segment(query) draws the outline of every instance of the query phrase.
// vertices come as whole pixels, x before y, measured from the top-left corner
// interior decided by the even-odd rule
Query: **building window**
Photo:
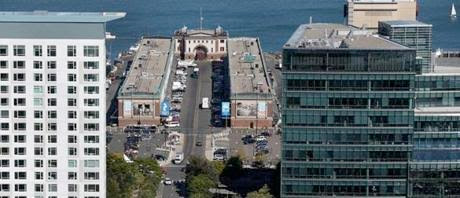
[[[99,155],[99,148],[84,148],[84,155],[92,156],[96,156]]]
[[[34,94],[43,94],[43,86],[34,86]]]
[[[67,106],[72,107],[73,106],[77,106],[77,102],[76,99],[72,98],[69,98],[67,102]]]
[[[84,46],[84,56],[87,57],[98,57],[99,55],[99,46]]]
[[[84,99],[84,105],[87,106],[99,106],[99,99]]]
[[[52,168],[56,168],[57,166],[57,160],[48,160],[48,167]]]
[[[0,81],[8,81],[8,73],[1,73],[0,76]]]
[[[44,176],[43,178],[43,172],[35,172],[35,179],[38,180],[43,180]],[[34,160],[37,161],[42,161],[40,160]],[[40,166],[38,167],[42,167],[44,166]]]
[[[41,61],[34,61],[33,64],[33,68],[36,69],[42,69],[43,67],[43,62]]]
[[[8,93],[9,91],[9,87],[5,85],[1,85],[0,88],[0,93]]]
[[[13,76],[13,80],[16,81],[25,81],[26,77],[25,79],[25,73],[14,73]]]
[[[76,94],[77,92],[77,87],[75,86],[69,86],[67,87],[68,89],[68,94]]]
[[[71,82],[76,82],[77,80],[77,75],[75,74],[68,74],[68,81]]]
[[[48,148],[48,155],[57,155],[57,148],[55,147],[50,147],[52,148]]]
[[[85,184],[84,187],[84,192],[99,192],[99,185],[97,184]]]
[[[77,136],[73,135],[69,135],[68,138],[68,143],[77,143]]]
[[[25,46],[23,45],[14,45],[13,48],[14,52],[14,56],[25,56]]]
[[[57,124],[55,123],[48,123],[48,131],[52,132],[50,131],[56,131],[57,129]]]
[[[47,64],[47,68],[50,69],[56,69],[56,61],[48,61]]]
[[[68,160],[68,167],[71,168],[76,168],[77,166],[77,161],[75,160]]]
[[[220,51],[225,51],[225,48],[224,47],[220,47]]]
[[[43,184],[35,184],[35,186],[34,191],[37,192],[43,192],[44,191],[44,187]]]
[[[76,69],[77,65],[75,61],[68,61],[67,64],[67,69]]]
[[[68,131],[76,131],[77,129],[77,124],[75,123],[68,123]]]
[[[47,87],[48,93],[49,94],[56,94],[57,93],[57,89],[56,86],[49,86]]]
[[[57,184],[48,184],[48,192],[57,192]],[[50,180],[55,180],[57,179],[57,175],[55,172],[51,172],[55,174],[55,175],[50,176],[50,174],[48,178]]]
[[[42,46],[40,45],[35,45],[33,46],[34,52],[34,56],[38,56],[38,57],[42,56]]]
[[[84,118],[87,119],[98,119],[99,117],[99,112],[97,111],[85,111],[84,114]]]
[[[85,172],[84,175],[84,179],[87,180],[99,180],[99,172]]]
[[[43,136],[41,135],[34,135],[34,143],[43,143]]]
[[[0,56],[8,56],[8,46],[6,45],[0,45]]]
[[[14,93],[20,94],[22,94],[26,93],[26,89],[25,86],[14,86],[14,91],[13,89]]]
[[[43,123],[34,123],[34,131],[43,131]]]
[[[14,150],[14,154],[17,155],[26,155],[26,148],[22,147],[15,147]]]
[[[99,67],[99,62],[95,61],[85,61],[84,64],[84,68],[87,69],[98,69]]]
[[[77,180],[77,173],[75,172],[68,172],[68,180]]]
[[[87,143],[99,143],[99,136],[84,136],[84,142]]]
[[[77,148],[71,147],[69,148],[68,149],[68,155],[72,156],[76,156],[77,154]]]
[[[84,93],[87,94],[99,94],[99,87],[95,86],[85,86],[84,89]]]
[[[43,75],[40,73],[34,73],[34,81],[39,82],[43,81]]]
[[[57,112],[55,111],[48,111],[48,118],[53,119],[57,118]]]
[[[89,168],[98,168],[99,166],[99,160],[84,160],[84,167]]]
[[[43,111],[34,111],[34,118],[38,119],[43,118]]]
[[[25,69],[25,61],[13,61],[13,68],[16,69]]]
[[[71,119],[76,119],[77,117],[77,112],[75,111],[68,111],[68,118]]]
[[[57,104],[57,99],[55,98],[48,98],[48,106],[56,106]]]
[[[0,61],[0,69],[7,69],[8,67],[8,61],[2,61],[4,60]]]
[[[77,188],[78,185],[76,184],[68,184],[68,192],[77,192],[78,191]]]
[[[35,147],[34,150],[34,155],[39,156],[43,155],[43,148],[41,147]]]
[[[0,113],[0,118],[9,118],[9,111],[7,110],[1,110]]]
[[[47,55],[51,57],[55,57],[56,55],[56,46],[54,45],[49,45],[51,46],[47,46]]]
[[[26,184],[15,184],[15,192],[25,192],[26,190]]]
[[[71,57],[75,57],[76,55],[76,46],[74,45],[70,45],[72,46],[67,46],[67,56]]]
[[[48,138],[48,143],[57,143],[57,136],[55,135],[49,135]]]
[[[97,82],[99,78],[98,79],[98,74],[84,74],[84,81],[89,82]]]
[[[26,136],[24,135],[15,135],[14,138],[14,142],[17,143],[25,143],[26,141]]]
[[[53,82],[57,81],[56,80],[56,74],[48,74],[47,78],[48,76],[48,81]]]

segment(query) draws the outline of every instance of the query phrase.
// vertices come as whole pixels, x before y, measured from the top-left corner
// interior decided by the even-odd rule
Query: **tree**
[[[209,176],[204,174],[201,174],[196,176],[192,176],[188,181],[187,185],[187,189],[190,197],[203,198],[211,198],[213,194],[209,192],[209,189],[215,187],[216,183]]]
[[[272,194],[276,197],[280,197],[280,189],[281,171],[281,162],[278,162],[276,166],[276,167],[271,188],[272,192]]]
[[[211,162],[206,159],[201,157],[191,156],[189,159],[189,163],[186,168],[186,175],[187,177],[200,175],[201,174],[207,175],[210,178],[215,182],[217,183],[218,182],[219,174],[215,167],[213,166]]]
[[[216,171],[217,175],[221,175],[225,167],[225,164],[221,161],[212,161],[211,164],[215,171]]]
[[[238,177],[242,174],[243,166],[242,160],[241,160],[239,156],[233,156],[227,160],[225,167],[222,173],[222,176],[230,178],[234,178]]]
[[[137,159],[132,163],[128,163],[124,161],[122,154],[116,154],[112,153],[107,155],[107,185],[108,197],[120,198],[139,197],[144,198],[151,197],[155,197],[157,188],[162,176],[161,168],[155,160],[148,158],[141,158]]]
[[[270,194],[270,190],[267,185],[265,185],[257,191],[252,192],[248,193],[247,198],[273,198],[273,195]]]

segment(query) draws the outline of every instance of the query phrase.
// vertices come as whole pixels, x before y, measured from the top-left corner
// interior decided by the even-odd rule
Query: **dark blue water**
[[[251,36],[260,37],[264,51],[279,51],[284,43],[299,24],[308,22],[311,15],[314,22],[330,22],[343,23],[343,5],[346,0],[1,0],[1,10],[8,11],[25,11],[38,10],[61,11],[120,11],[127,12],[127,16],[123,19],[109,23],[107,28],[119,38],[111,44],[112,54],[125,50],[137,40],[141,35],[157,35],[170,36],[174,30],[186,25],[190,28],[195,28],[199,26],[199,11],[202,6],[204,18],[204,27],[214,28],[219,24],[229,31],[231,36]],[[460,49],[460,20],[452,22],[449,18],[450,6],[453,1],[460,10],[460,0],[419,0],[420,7],[419,20],[424,22],[433,24],[433,49],[439,48]]]

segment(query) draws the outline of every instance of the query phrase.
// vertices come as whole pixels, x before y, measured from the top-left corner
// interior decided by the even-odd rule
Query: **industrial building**
[[[174,60],[174,43],[170,38],[152,37],[144,37],[140,42],[138,51],[136,53],[126,78],[120,89],[119,94],[117,97],[118,103],[118,126],[123,127],[130,125],[156,125],[160,124],[160,105],[165,97],[166,89],[167,88],[172,65]]]
[[[228,70],[230,81],[231,128],[247,128],[256,129],[271,128],[273,125],[273,95],[261,49],[259,39],[257,38],[232,38],[228,39]]]
[[[364,28],[368,29],[377,30],[379,21],[404,20],[416,20],[417,12],[417,0],[347,0],[344,10],[344,15],[346,19],[346,23],[357,28]]]
[[[105,88],[106,58],[106,23],[124,17],[126,13],[87,13],[34,11],[32,12],[0,12],[0,140],[0,175],[0,197],[61,197],[74,198],[81,197],[106,198],[106,92]]]

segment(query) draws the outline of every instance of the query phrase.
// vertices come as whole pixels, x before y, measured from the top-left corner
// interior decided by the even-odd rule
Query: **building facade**
[[[418,21],[398,20],[396,21],[380,21],[379,26],[378,33],[381,35],[387,36],[389,39],[411,48],[416,49],[417,55],[417,63],[423,73],[431,72],[433,71],[431,59],[432,53],[432,25],[423,23]]]
[[[125,13],[64,13],[37,11],[35,12],[2,12],[0,22],[0,96],[0,137],[0,165],[0,197],[66,197],[70,198],[85,197],[101,198],[106,197],[106,159],[105,138],[106,129],[105,71],[106,67],[105,22],[124,17]]]
[[[413,141],[414,149],[412,160],[410,166],[410,197],[418,198],[435,197],[460,197],[460,191],[457,184],[460,179],[460,133],[459,129],[460,119],[460,52],[442,52],[433,56],[433,68],[431,72],[416,75],[416,85],[414,131]]]
[[[379,21],[400,20],[416,20],[417,12],[417,0],[347,0],[344,10],[344,15],[346,19],[346,23],[357,28],[364,28],[377,30]]]
[[[176,46],[175,53],[179,55],[181,59],[196,59],[201,60],[208,59],[212,60],[221,58],[227,54],[227,46],[228,32],[219,26],[215,29],[189,29],[185,26],[174,33],[175,44]]]
[[[300,26],[284,46],[283,53],[282,142],[281,179],[281,197],[370,197],[375,196],[398,197],[406,197],[408,186],[408,169],[413,150],[412,143],[414,116],[415,76],[416,72],[415,57],[415,50],[385,39],[369,35],[369,32],[338,24],[310,24]]]

